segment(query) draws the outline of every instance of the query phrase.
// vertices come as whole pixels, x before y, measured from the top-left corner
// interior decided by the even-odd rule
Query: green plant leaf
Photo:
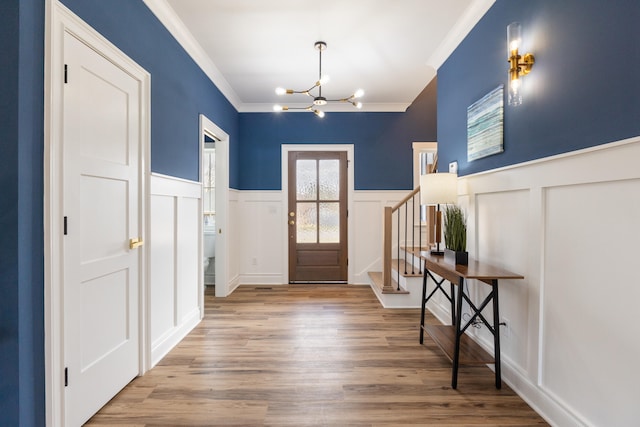
[[[444,230],[445,244],[446,248],[455,251],[466,251],[466,216],[460,207],[456,205],[447,205],[444,210]]]

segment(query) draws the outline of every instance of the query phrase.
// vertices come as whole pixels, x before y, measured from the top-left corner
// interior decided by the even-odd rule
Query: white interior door
[[[63,294],[64,326],[64,360],[66,368],[65,409],[65,425],[81,425],[139,373],[140,334],[139,325],[140,249],[130,248],[130,239],[142,236],[140,213],[142,199],[140,195],[141,99],[140,82],[116,65],[70,34],[65,32],[64,55],[66,82],[63,89],[63,210],[65,218],[65,229],[63,238],[64,276]]]

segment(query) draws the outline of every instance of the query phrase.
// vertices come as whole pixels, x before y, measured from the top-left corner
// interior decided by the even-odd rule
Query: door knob
[[[295,223],[295,221],[294,220],[290,220],[289,223],[290,225],[294,225]]]
[[[144,243],[142,239],[140,238],[132,238],[131,240],[130,238],[129,245],[130,249],[135,249],[143,245]]]
[[[290,217],[294,217],[295,215],[296,214],[292,211],[288,213],[290,214],[289,215]]]

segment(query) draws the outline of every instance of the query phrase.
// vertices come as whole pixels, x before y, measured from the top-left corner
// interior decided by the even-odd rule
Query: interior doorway
[[[228,274],[229,268],[227,231],[229,226],[228,209],[229,179],[228,169],[229,159],[229,135],[204,115],[200,115],[200,181],[203,186],[201,205],[200,235],[202,240],[201,247],[200,281],[201,287],[199,294],[201,312],[204,313],[204,286],[213,284],[215,288],[215,296],[220,297],[226,297],[229,292]],[[205,170],[205,161],[208,157],[209,170]]]

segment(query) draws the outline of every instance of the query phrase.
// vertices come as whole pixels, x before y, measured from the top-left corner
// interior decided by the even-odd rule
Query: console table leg
[[[500,329],[499,307],[498,290],[498,280],[492,280],[493,304],[493,314],[494,336],[494,349],[495,371],[495,381],[497,389],[501,389],[501,372]]]
[[[426,300],[427,282],[428,272],[426,266],[426,262],[423,271],[423,278],[422,301],[421,313],[420,334],[419,343],[423,345],[424,334],[425,314]]]
[[[455,325],[456,323],[456,319],[455,298],[455,294],[454,285],[451,281],[450,283],[450,287],[451,303],[451,309],[452,323],[450,324]]]
[[[456,333],[454,352],[453,358],[452,379],[452,388],[455,389],[457,388],[457,377],[459,365],[460,342],[461,340],[461,320],[462,306],[464,287],[464,278],[460,277],[459,279],[457,297],[457,307],[456,311],[458,315],[456,316],[455,327],[455,335]]]

